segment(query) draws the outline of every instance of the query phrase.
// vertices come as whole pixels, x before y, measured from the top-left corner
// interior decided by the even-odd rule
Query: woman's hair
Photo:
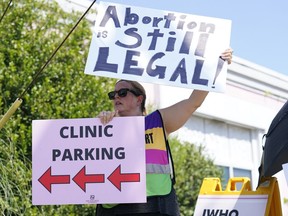
[[[123,81],[131,84],[132,87],[134,91],[138,94],[143,96],[143,99],[141,105],[141,110],[144,116],[145,114],[146,116],[146,110],[145,106],[146,100],[146,92],[144,88],[139,82],[135,81],[121,79],[117,81],[116,84],[119,82],[123,82]]]

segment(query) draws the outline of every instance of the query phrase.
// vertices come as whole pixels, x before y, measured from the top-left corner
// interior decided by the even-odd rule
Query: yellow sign
[[[194,216],[209,216],[211,215],[216,216],[220,215],[235,216],[281,216],[282,214],[280,199],[280,196],[277,179],[273,177],[263,178],[256,191],[252,191],[251,188],[250,179],[243,177],[230,178],[225,190],[222,190],[220,178],[205,178],[203,181],[198,198],[195,210]]]

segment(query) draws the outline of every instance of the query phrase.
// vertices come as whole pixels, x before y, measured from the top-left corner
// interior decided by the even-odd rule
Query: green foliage
[[[57,53],[50,63],[38,77],[31,87],[23,97],[23,102],[16,114],[8,123],[6,127],[7,132],[11,134],[11,138],[29,158],[31,143],[27,140],[31,140],[31,123],[33,119],[95,117],[100,110],[111,109],[111,104],[106,99],[107,89],[111,88],[113,80],[98,78],[84,74],[84,68],[92,33],[90,29],[91,25],[87,20],[83,20]],[[65,14],[55,2],[40,0],[36,1],[32,0],[21,0],[19,1],[14,1],[0,25],[0,48],[1,52],[0,57],[1,62],[0,75],[0,110],[4,113],[28,86],[35,75],[49,58],[80,17],[80,14],[74,13]],[[7,6],[8,0],[0,3],[1,11]]]
[[[106,98],[107,91],[113,88],[114,80],[84,75],[84,67],[92,34],[90,28],[91,24],[86,20],[82,20],[80,24],[57,53],[50,63],[24,95],[22,104],[7,123],[0,131],[0,215],[44,215],[95,215],[95,205],[32,206],[31,197],[31,179],[32,174],[31,165],[31,137],[32,133],[31,128],[32,120],[40,119],[77,118],[94,117],[102,110],[111,110],[111,104]],[[1,114],[5,113],[13,103],[24,91],[40,69],[49,58],[68,33],[79,18],[81,14],[63,12],[55,2],[46,0],[19,0],[12,3],[0,25],[0,108]],[[194,207],[203,178],[211,176],[219,176],[219,172],[215,168],[210,160],[206,159],[202,154],[202,149],[186,143],[182,145],[175,139],[171,139],[171,145],[173,149],[177,178],[176,188],[179,198],[182,215],[192,215]],[[7,7],[9,0],[0,1],[0,14]]]
[[[175,138],[173,138],[169,141],[173,157],[176,175],[176,182],[175,187],[179,202],[181,215],[186,216],[193,215],[199,192],[204,178],[215,177],[221,178],[222,174],[221,170],[213,164],[213,161],[205,156],[203,146],[197,146],[187,142],[181,143]]]
[[[77,118],[94,117],[102,110],[110,110],[112,105],[106,98],[107,91],[113,88],[114,80],[96,77],[84,74],[84,69],[92,33],[90,28],[92,24],[83,19],[49,64],[23,96],[23,103],[0,131],[0,215],[85,215],[94,214],[95,206],[82,205],[64,206],[31,206],[31,134],[32,120],[39,119]],[[38,0],[19,0],[13,2],[0,24],[0,108],[1,114],[5,113],[13,103],[24,91],[40,69],[76,23],[82,14],[76,13],[65,13],[54,1]],[[1,16],[8,4],[8,0],[0,1],[0,10]]]

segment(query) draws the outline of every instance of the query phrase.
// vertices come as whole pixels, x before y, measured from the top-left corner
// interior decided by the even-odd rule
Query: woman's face
[[[119,97],[119,95],[117,94],[115,95],[115,99],[113,100],[115,112],[117,109],[119,116],[131,116],[142,115],[141,108],[140,110],[142,100],[142,96],[135,96],[132,92],[128,91],[126,96],[124,97]],[[132,85],[128,82],[124,81],[118,81],[115,87],[115,91],[119,91],[120,89],[127,88],[133,90],[133,89]]]

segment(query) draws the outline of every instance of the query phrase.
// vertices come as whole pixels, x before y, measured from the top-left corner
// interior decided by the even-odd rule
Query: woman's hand
[[[228,64],[231,64],[232,60],[233,50],[234,49],[230,48],[228,49],[227,49],[222,53],[220,57],[224,60],[227,61]]]
[[[106,124],[110,122],[115,116],[118,116],[118,111],[102,111],[102,113],[101,111],[97,117],[100,118],[101,123],[105,125]]]

